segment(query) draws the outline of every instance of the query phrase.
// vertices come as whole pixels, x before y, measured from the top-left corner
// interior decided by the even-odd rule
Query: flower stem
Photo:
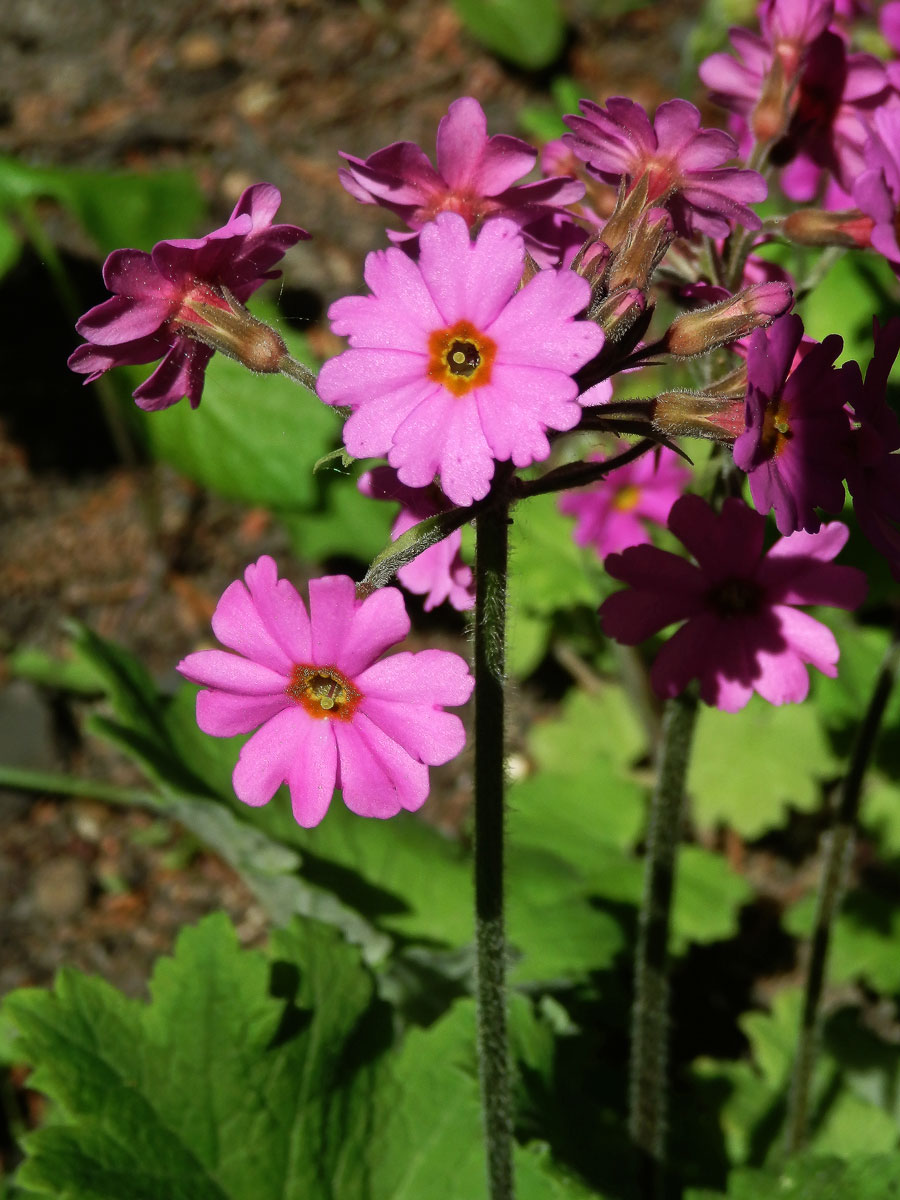
[[[476,596],[474,649],[475,699],[475,885],[479,1066],[490,1200],[512,1200],[514,1193],[512,1161],[512,1117],[505,986],[506,959],[503,889],[504,867],[504,709],[505,631],[509,506],[505,500],[499,500],[476,515]]]
[[[684,787],[697,708],[696,694],[688,692],[667,702],[665,706],[656,784],[650,806],[644,886],[639,921],[631,1031],[631,1055],[629,1085],[629,1131],[639,1157],[642,1198],[653,1200],[663,1195],[667,1117],[668,1002],[668,945],[671,908],[674,891],[677,851],[684,814]]]
[[[834,823],[824,839],[824,859],[817,900],[798,1041],[793,1067],[788,1103],[786,1150],[789,1155],[801,1150],[807,1138],[810,1099],[821,1030],[821,1006],[832,930],[843,898],[848,868],[852,855],[863,780],[876,743],[885,709],[900,668],[900,632],[896,632],[881,665],[867,710],[859,729],[847,773],[843,781]]]

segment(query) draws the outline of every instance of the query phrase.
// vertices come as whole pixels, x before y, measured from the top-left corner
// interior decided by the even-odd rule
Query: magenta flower
[[[895,578],[900,580],[900,454],[895,453],[900,447],[900,423],[885,399],[889,373],[900,349],[900,318],[894,317],[881,330],[874,321],[875,352],[862,383],[857,363],[848,364],[853,382],[851,400],[857,425],[851,435],[852,464],[847,473],[847,483],[853,498],[854,510],[862,532],[886,559]]]
[[[814,343],[792,369],[804,333],[801,319],[793,314],[778,319],[768,330],[757,330],[751,335],[747,357],[748,386],[746,405],[746,428],[734,443],[734,462],[748,474],[754,504],[761,513],[774,508],[776,524],[782,535],[801,529],[816,531],[822,523],[814,510],[817,506],[836,513],[844,503],[843,479],[848,467],[849,421],[844,407],[847,400],[848,375],[832,367],[843,346],[839,335],[829,335],[822,344]]]
[[[799,5],[783,4],[770,6],[761,37],[741,28],[729,32],[737,58],[725,53],[714,54],[700,65],[699,73],[715,102],[737,115],[742,150],[749,152],[751,141],[748,125],[752,122],[755,135],[765,141],[784,133],[770,153],[773,164],[784,167],[780,186],[794,200],[811,200],[818,188],[822,169],[832,173],[845,193],[865,164],[864,152],[870,115],[892,95],[884,65],[870,54],[848,54],[841,36],[821,25],[829,7],[816,3]],[[771,100],[766,91],[778,58],[782,74]],[[756,109],[765,95],[770,102]]]
[[[728,498],[718,515],[700,498],[689,494],[676,502],[669,517],[669,529],[686,545],[696,563],[652,546],[637,546],[605,559],[608,573],[632,586],[609,597],[599,609],[605,633],[624,644],[637,644],[678,620],[685,622],[659,651],[651,670],[651,684],[661,697],[675,696],[697,677],[703,701],[731,713],[744,707],[754,690],[772,704],[803,701],[808,693],[807,663],[833,678],[840,652],[831,630],[795,606],[809,604],[853,609],[863,601],[867,585],[862,571],[831,563],[847,540],[848,528],[835,521],[814,534],[800,533],[781,539],[767,552],[763,551],[765,519],[736,498]]]
[[[885,106],[873,114],[865,151],[866,167],[855,179],[852,186],[853,200],[860,210],[872,219],[874,224],[869,236],[871,246],[890,261],[895,270],[900,270],[900,240],[898,236],[898,220],[900,216],[900,106]]]
[[[380,657],[409,633],[410,624],[400,591],[389,587],[358,601],[352,579],[338,575],[309,582],[309,613],[290,581],[278,579],[276,563],[266,555],[245,570],[246,584],[235,580],[222,595],[211,622],[218,639],[237,654],[215,649],[189,654],[177,667],[186,678],[207,688],[197,695],[197,721],[203,732],[223,738],[258,730],[243,746],[232,780],[238,799],[252,806],[266,805],[281,784],[288,783],[295,820],[306,828],[321,822],[336,788],[341,788],[346,806],[359,815],[384,818],[421,807],[429,793],[428,766],[446,763],[463,749],[465,737],[461,721],[441,707],[466,702],[474,684],[463,658],[437,649]]]
[[[461,532],[457,529],[442,541],[428,548],[397,572],[397,578],[409,592],[425,596],[424,607],[427,612],[446,601],[459,611],[474,607],[473,570],[460,558]],[[436,486],[412,489],[402,485],[392,467],[382,466],[363,474],[358,481],[359,490],[372,498],[400,502],[401,508],[391,530],[391,539],[395,540],[419,522],[451,507],[446,498]]]
[[[736,222],[750,229],[760,228],[760,219],[746,204],[765,199],[767,191],[764,179],[756,171],[721,165],[736,156],[738,148],[732,136],[720,130],[700,128],[700,112],[689,102],[678,99],[659,105],[652,124],[644,108],[628,99],[610,98],[606,109],[586,99],[578,102],[583,115],[563,118],[573,132],[563,139],[587,165],[589,171],[605,183],[616,184],[625,178],[629,190],[646,177],[648,188],[647,204],[668,209],[677,233],[688,237],[696,231],[716,237],[727,236]]]
[[[662,448],[658,454],[649,453],[613,471],[607,477],[591,487],[569,492],[560,497],[560,511],[577,519],[573,535],[576,544],[583,547],[593,545],[600,559],[631,546],[650,543],[651,539],[644,522],[651,521],[664,525],[672,507],[687,485],[690,475],[672,451]],[[591,455],[593,461],[603,461],[599,455]]]
[[[150,253],[129,248],[110,253],[103,268],[103,278],[113,297],[91,309],[76,324],[77,331],[87,339],[67,360],[71,370],[88,375],[88,384],[113,367],[149,363],[162,358],[159,368],[133,392],[137,405],[148,412],[167,408],[186,396],[194,409],[200,403],[205,369],[214,351],[184,333],[185,328],[206,324],[192,306],[198,303],[229,310],[221,289],[226,288],[242,303],[267,280],[280,274],[270,269],[282,258],[286,250],[309,235],[297,226],[272,224],[281,200],[279,191],[271,184],[257,184],[243,191],[226,225],[201,238],[161,241]]]
[[[466,505],[487,495],[496,460],[510,460],[519,468],[547,458],[550,449],[545,430],[570,430],[581,417],[577,386],[571,376],[599,352],[605,339],[596,324],[573,319],[589,302],[588,282],[568,270],[543,270],[519,289],[525,260],[522,238],[515,224],[499,218],[484,224],[474,244],[465,221],[455,213],[443,213],[422,230],[418,262],[395,248],[369,254],[364,275],[373,295],[339,299],[328,311],[334,332],[349,337],[351,349],[325,363],[318,377],[319,396],[327,403],[354,409],[344,428],[344,445],[353,457],[387,456],[404,485],[426,488],[439,473],[443,491],[454,504]]]
[[[340,152],[349,165],[338,172],[344,188],[363,204],[377,204],[395,213],[415,232],[408,234],[387,232],[395,243],[409,240],[442,211],[460,213],[471,229],[477,229],[485,218],[503,216],[522,227],[528,249],[542,262],[548,250],[540,233],[533,234],[529,227],[535,222],[560,213],[563,207],[581,200],[585,187],[572,177],[552,177],[517,186],[516,181],[533,169],[538,153],[524,141],[508,135],[487,136],[487,119],[478,101],[466,96],[453,102],[439,124],[436,145],[437,170],[419,146],[410,142],[396,142],[362,159]]]

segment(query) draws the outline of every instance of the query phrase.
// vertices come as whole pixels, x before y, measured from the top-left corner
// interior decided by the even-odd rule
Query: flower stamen
[[[342,673],[333,667],[323,667],[297,663],[293,669],[290,682],[285,691],[296,703],[300,704],[309,715],[317,719],[328,717],[343,721],[351,720],[362,695]]]
[[[464,395],[474,388],[484,386],[490,382],[492,365],[496,352],[496,343],[465,320],[460,320],[450,327],[432,332],[429,336],[429,363],[427,371],[429,378],[439,383],[457,396]]]

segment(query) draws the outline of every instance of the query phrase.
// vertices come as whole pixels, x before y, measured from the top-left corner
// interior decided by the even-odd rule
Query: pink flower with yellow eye
[[[576,518],[574,541],[581,546],[593,546],[601,559],[631,546],[650,543],[645,521],[665,524],[672,506],[687,486],[690,474],[672,451],[662,448],[658,454],[650,453],[615,470],[606,478],[588,488],[568,492],[559,499],[560,511]],[[603,461],[599,456],[591,456],[596,461]]]
[[[328,312],[335,333],[349,337],[351,348],[325,363],[318,377],[318,393],[325,403],[352,408],[343,433],[346,450],[357,458],[384,456],[407,487],[427,487],[439,475],[442,490],[452,503],[465,506],[487,495],[497,459],[523,468],[551,453],[546,430],[570,430],[582,416],[574,374],[601,351],[605,336],[596,324],[575,319],[589,301],[588,281],[568,270],[542,270],[520,288],[526,257],[518,226],[500,217],[485,224],[474,243],[463,217],[445,212],[422,230],[417,262],[395,247],[368,255],[364,275],[373,294],[339,299]]]
[[[442,706],[464,704],[475,684],[462,657],[436,649],[381,656],[409,633],[410,623],[400,591],[389,586],[359,600],[352,579],[339,575],[310,581],[308,609],[289,581],[278,578],[275,561],[264,555],[224,591],[211,621],[217,638],[232,651],[204,650],[189,655],[177,665],[184,677],[203,686],[197,697],[197,722],[205,733],[225,738],[257,730],[242,748],[233,776],[234,793],[248,806],[266,805],[283,782],[289,786],[294,817],[302,827],[315,826],[323,817],[338,787],[348,808],[362,816],[385,818],[421,807],[429,793],[429,766],[445,763],[461,751],[466,738],[461,720]]]

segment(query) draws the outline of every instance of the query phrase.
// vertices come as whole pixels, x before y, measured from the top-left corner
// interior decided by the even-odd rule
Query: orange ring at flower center
[[[468,321],[460,320],[449,328],[435,331],[429,335],[429,362],[427,373],[429,378],[445,387],[456,396],[463,396],[474,388],[484,386],[490,382],[492,365],[496,354],[496,343],[478,330]]]

